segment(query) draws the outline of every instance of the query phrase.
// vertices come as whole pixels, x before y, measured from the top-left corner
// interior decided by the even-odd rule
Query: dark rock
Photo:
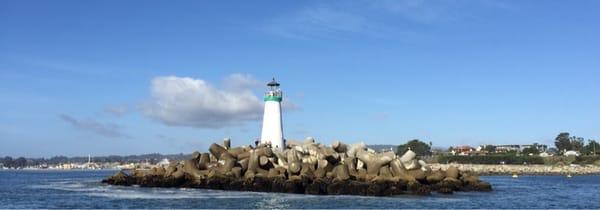
[[[286,180],[282,177],[275,177],[277,178],[272,178],[271,188],[271,192],[285,192],[285,182]]]
[[[134,184],[135,180],[133,178],[122,171],[120,171],[118,172],[112,176],[106,179],[102,180],[103,183],[111,184],[112,185],[116,185],[129,186],[133,184]]]
[[[416,195],[429,195],[431,191],[430,187],[426,185],[424,185],[418,182],[409,182],[407,186],[407,189]]]
[[[253,191],[264,192],[270,192],[271,190],[272,180],[268,179],[269,178],[263,177],[258,176],[254,178],[253,189]]]
[[[305,192],[305,191],[303,188],[301,180],[286,180],[283,187],[284,188],[284,192],[289,193],[301,194]]]
[[[369,186],[369,184],[365,182],[357,181],[350,181],[348,186],[349,192],[348,194],[353,195],[367,195],[367,190]]]
[[[317,178],[306,176],[292,176],[288,179],[284,176],[269,177],[265,175],[258,174],[248,178],[240,178],[230,175],[225,175],[216,173],[206,177],[197,177],[190,174],[185,174],[180,177],[167,177],[155,175],[151,173],[144,174],[138,173],[134,176],[128,174],[121,171],[101,182],[114,185],[139,185],[143,187],[182,187],[216,189],[225,190],[293,193],[321,195],[356,195],[379,196],[388,196],[408,193],[419,195],[428,195],[433,191],[445,194],[450,194],[457,190],[466,191],[491,191],[492,187],[489,183],[482,181],[476,176],[465,175],[461,180],[448,177],[437,183],[433,184],[422,183],[417,181],[408,182],[401,179],[375,179],[369,182],[349,179],[345,180],[330,178]]]
[[[349,187],[349,185],[344,184],[347,182],[343,181],[334,181],[326,187],[328,195],[340,195],[345,194],[343,193],[351,190],[349,189],[345,189]]]
[[[467,191],[481,191],[485,192],[493,190],[492,189],[491,185],[487,182],[481,181],[477,181],[479,182],[468,182],[461,188],[458,190]]]
[[[320,186],[318,184],[312,183],[305,187],[305,194],[319,195],[323,195],[324,193],[320,191]]]
[[[367,194],[365,195],[374,196],[381,196],[385,195],[384,191],[388,187],[384,185],[383,182],[370,182],[369,185],[367,189]]]

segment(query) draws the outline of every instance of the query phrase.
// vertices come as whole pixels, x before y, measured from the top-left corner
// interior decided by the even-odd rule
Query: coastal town
[[[583,138],[569,135],[568,133],[560,133],[555,140],[555,146],[559,146],[559,148],[537,143],[529,144],[521,144],[499,145],[488,144],[476,146],[464,145],[453,146],[446,149],[437,148],[419,140],[413,140],[401,145],[367,145],[368,148],[374,151],[383,152],[393,150],[398,153],[403,152],[410,148],[412,150],[435,169],[445,169],[451,166],[455,166],[462,170],[482,175],[509,174],[600,174],[600,145],[594,140],[589,140],[585,145]],[[192,154],[178,154],[172,155],[148,154],[146,155],[116,156],[82,157],[74,157],[70,158],[61,156],[49,158],[26,158],[22,157],[16,158],[8,157],[0,158],[0,170],[16,169],[29,170],[112,170],[149,169],[159,166],[166,166],[172,163],[181,161],[187,158]]]
[[[182,154],[170,155],[148,154],[146,155],[116,156],[107,156],[93,157],[89,154],[88,157],[72,157],[70,158],[62,156],[53,157],[48,159],[44,158],[27,158],[21,157],[14,159],[8,156],[0,159],[0,170],[117,170],[140,169],[149,169],[153,167],[168,165],[173,161],[177,161],[185,158],[187,156]]]

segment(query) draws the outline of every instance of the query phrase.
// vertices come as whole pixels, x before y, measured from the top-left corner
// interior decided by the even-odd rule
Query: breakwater
[[[462,171],[468,172],[479,175],[510,175],[514,174],[535,175],[564,175],[568,174],[575,175],[600,175],[600,166],[594,165],[507,165],[467,164],[430,164],[430,168],[444,170],[450,167],[455,167]]]
[[[433,170],[422,160],[417,159],[415,153],[409,150],[401,156],[397,155],[393,151],[378,153],[367,148],[364,143],[348,144],[336,141],[330,147],[316,142],[311,138],[307,138],[303,143],[288,141],[286,148],[273,148],[269,145],[232,147],[229,139],[224,140],[223,144],[211,144],[208,153],[195,152],[190,159],[179,162],[173,162],[168,166],[158,166],[150,170],[135,170],[127,172],[121,171],[102,182],[115,185],[138,185],[144,187],[182,187],[245,191],[276,192],[329,195],[354,195],[385,196],[401,194],[414,194],[425,195],[431,192],[450,193],[457,191],[491,191],[492,186],[477,176],[459,171],[456,167],[449,166],[443,170]]]

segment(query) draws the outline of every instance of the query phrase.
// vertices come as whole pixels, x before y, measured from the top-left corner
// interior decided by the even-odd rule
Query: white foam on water
[[[105,197],[123,199],[220,199],[243,198],[253,198],[266,196],[264,193],[252,192],[228,191],[202,189],[182,188],[149,188],[130,186],[117,186],[101,184],[96,180],[84,181],[61,181],[63,180],[46,183],[46,184],[31,185],[28,187],[35,189],[48,189],[75,192],[81,193],[92,196]]]
[[[287,202],[289,200],[284,197],[272,196],[274,197],[272,197],[259,201],[256,207],[266,209],[270,209],[279,208],[277,209],[289,208],[289,206]]]
[[[101,192],[90,192],[89,195],[94,196],[106,197],[124,199],[220,199],[243,198],[254,198],[258,196],[255,193],[227,191],[215,191],[199,189],[187,189],[167,190],[156,188],[131,188],[124,187],[117,189],[112,189]]]
[[[54,189],[58,190],[75,191],[79,189],[84,189],[86,186],[86,184],[79,182],[70,182],[62,181],[60,182],[52,182],[45,184],[31,185],[28,187],[35,189]]]

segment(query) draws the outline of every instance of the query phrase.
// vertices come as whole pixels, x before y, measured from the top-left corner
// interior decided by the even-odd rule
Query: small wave
[[[139,188],[136,189],[132,188],[126,189],[113,189],[107,190],[100,192],[91,192],[87,195],[94,196],[105,197],[123,199],[220,199],[243,198],[254,198],[258,196],[254,193],[242,192],[211,191],[210,190],[196,189],[191,189],[171,190]]]
[[[30,185],[29,188],[36,189],[47,189],[64,190],[68,190],[66,191],[73,190],[82,189],[87,186],[86,185],[82,183],[77,183],[66,182],[62,183],[54,183],[44,184]]]
[[[240,198],[250,198],[263,197],[267,193],[251,192],[227,191],[203,189],[179,188],[150,188],[136,187],[116,186],[100,184],[96,181],[79,181],[75,182],[71,181],[58,181],[44,184],[30,185],[29,188],[36,189],[46,189],[66,191],[76,192],[91,196],[125,199],[186,199],[190,198],[197,199],[217,199]]]
[[[257,203],[257,207],[260,208],[268,209],[272,209],[279,208],[277,209],[289,208],[288,201],[286,198],[278,197],[274,197],[276,196],[269,198],[268,198],[261,201]]]

